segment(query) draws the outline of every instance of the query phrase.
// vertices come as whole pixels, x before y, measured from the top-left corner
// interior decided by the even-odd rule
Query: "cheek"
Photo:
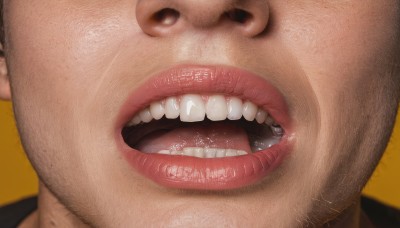
[[[331,24],[323,23],[325,28],[319,28],[320,34],[316,36],[319,41],[316,45],[319,51],[312,54],[313,62],[305,63],[312,87],[317,95],[320,108],[322,140],[326,147],[335,148],[339,147],[341,140],[346,149],[337,155],[344,160],[349,157],[345,153],[352,150],[355,155],[348,155],[357,160],[362,161],[358,156],[368,156],[377,151],[372,149],[378,144],[382,143],[382,139],[376,134],[379,127],[384,125],[387,130],[387,113],[391,113],[394,106],[381,104],[392,103],[389,99],[393,89],[392,84],[395,76],[392,71],[392,67],[395,63],[398,47],[399,30],[392,19],[398,17],[391,15],[384,19],[372,16],[362,20],[364,14],[374,15],[370,12],[364,12],[358,17],[341,17]],[[366,145],[371,147],[366,150],[360,150]],[[378,159],[379,153],[374,157]],[[331,159],[336,156],[330,155]]]
[[[322,191],[327,199],[335,202],[348,200],[350,193],[359,192],[375,166],[387,142],[397,105],[394,97],[390,98],[391,94],[396,93],[393,85],[398,69],[393,73],[393,65],[398,65],[399,45],[399,8],[393,7],[396,3],[389,4],[371,3],[366,7],[354,2],[354,7],[349,7],[338,10],[326,9],[318,9],[309,14],[302,14],[300,10],[295,12],[277,12],[278,20],[282,22],[275,28],[281,36],[282,40],[298,61],[316,98],[315,104],[309,105],[318,107],[317,113],[310,112],[309,116],[315,114],[311,121],[313,125],[319,121],[315,142],[309,132],[311,124],[303,120],[300,131],[308,134],[299,134],[297,140],[301,142],[311,142],[316,144],[315,152],[303,151],[306,156],[297,160],[298,164],[311,164],[307,167],[301,167],[312,181],[309,186],[315,185],[315,195]],[[354,178],[348,179],[348,173],[354,174]],[[342,186],[345,180],[346,186]]]
[[[7,32],[9,49],[13,50],[10,57],[11,71],[17,77],[28,77],[30,81],[24,80],[25,84],[30,84],[21,92],[37,94],[37,91],[45,91],[49,94],[66,96],[61,91],[72,94],[71,90],[74,89],[73,94],[81,95],[87,92],[88,85],[96,82],[95,73],[99,78],[99,72],[101,72],[115,49],[115,46],[121,43],[127,32],[124,27],[126,19],[118,17],[112,17],[106,14],[85,17],[85,11],[64,12],[64,7],[59,4],[33,4],[23,8],[27,10],[22,11],[17,3],[9,5],[9,16],[11,23]],[[115,38],[115,34],[121,34],[120,38]],[[36,11],[42,13],[35,15]],[[14,80],[18,82],[23,80]]]
[[[360,126],[372,116],[376,116],[376,112],[386,112],[385,108],[379,109],[380,103],[385,103],[388,96],[393,90],[392,85],[395,77],[392,66],[397,64],[396,60],[399,50],[400,31],[398,22],[400,13],[396,3],[384,4],[373,2],[368,4],[360,3],[354,3],[350,6],[335,9],[323,8],[316,9],[315,13],[307,14],[299,12],[284,16],[282,20],[282,39],[297,58],[317,98],[321,119],[321,132],[332,133],[332,127],[339,126],[340,130],[335,130],[335,134],[340,135],[349,130],[346,126]],[[392,87],[391,91],[386,87]],[[333,141],[327,138],[326,141]]]
[[[103,77],[111,73],[107,72],[127,39],[136,37],[138,29],[132,22],[135,16],[121,10],[122,1],[114,8],[97,8],[97,12],[88,2],[88,6],[75,9],[73,1],[69,3],[47,2],[38,0],[28,3],[16,0],[7,4],[6,15],[10,24],[6,29],[9,53],[8,59],[12,83],[15,102],[17,112],[21,115],[37,115],[37,123],[42,122],[61,126],[68,120],[85,112],[83,107],[90,108],[86,105],[96,97],[101,100],[107,98],[105,92],[101,90],[100,85],[112,85],[112,79]],[[135,9],[131,6],[125,9]],[[120,10],[119,14],[113,10]]]
[[[98,121],[93,117],[94,113],[110,114],[110,110],[90,110],[99,105],[92,101],[96,98],[102,102],[106,99],[113,100],[105,91],[100,89],[100,84],[112,85],[111,80],[102,77],[108,66],[113,59],[121,44],[126,38],[135,36],[134,25],[128,23],[131,16],[124,16],[113,17],[109,14],[100,12],[96,16],[82,10],[65,11],[68,7],[57,2],[32,1],[28,2],[15,0],[8,3],[5,17],[8,18],[9,24],[6,29],[9,71],[11,75],[14,105],[23,144],[35,167],[40,170],[39,174],[51,176],[53,172],[61,174],[59,178],[84,170],[84,159],[79,157],[79,152],[89,147],[81,145],[80,134],[88,133],[88,121]],[[112,104],[106,107],[112,109]],[[111,118],[101,118],[106,121]],[[69,180],[77,179],[72,176]],[[103,126],[98,122],[96,126]],[[72,170],[70,166],[76,166]]]

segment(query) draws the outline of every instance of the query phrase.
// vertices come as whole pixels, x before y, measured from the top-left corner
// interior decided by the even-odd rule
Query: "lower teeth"
[[[180,151],[172,150],[162,150],[156,153],[159,153],[157,154],[176,155],[191,156],[201,158],[215,158],[228,157],[245,155],[248,153],[245,151],[241,150],[229,149],[213,148],[191,147],[187,147]]]

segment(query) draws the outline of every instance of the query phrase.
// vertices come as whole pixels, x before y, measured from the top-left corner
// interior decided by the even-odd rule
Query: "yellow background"
[[[31,166],[24,153],[20,144],[14,122],[11,104],[7,102],[0,101],[0,205],[14,201],[26,196],[32,195],[37,193],[38,183],[37,178]],[[397,125],[387,150],[383,158],[363,193],[378,199],[383,202],[400,208],[400,113],[397,118]]]

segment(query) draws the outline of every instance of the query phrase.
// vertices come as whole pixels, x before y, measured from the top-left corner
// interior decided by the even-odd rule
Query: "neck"
[[[34,228],[38,227],[42,228],[53,227],[78,227],[76,228],[85,227],[90,227],[84,224],[81,219],[80,219],[64,206],[48,189],[41,181],[39,184],[38,207],[36,211],[34,212],[23,221],[20,227],[23,228]]]
[[[358,227],[367,228],[374,228],[374,227],[364,212],[362,211],[360,202],[358,199],[358,201],[348,208],[346,209],[338,216],[333,220],[328,223],[327,223],[322,227],[332,227],[343,228],[341,227],[350,228],[360,228]]]

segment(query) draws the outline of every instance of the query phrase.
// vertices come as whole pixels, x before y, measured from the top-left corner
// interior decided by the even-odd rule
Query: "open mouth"
[[[172,155],[192,156],[202,158],[217,158],[233,156],[239,156],[264,150],[278,143],[284,135],[284,131],[267,112],[250,101],[244,101],[236,97],[226,97],[222,95],[210,95],[186,94],[181,96],[168,98],[153,102],[147,107],[139,111],[122,130],[122,135],[126,144],[143,153],[154,153]]]
[[[259,76],[237,68],[218,66],[185,66],[174,67],[155,75],[131,94],[121,110],[117,123],[116,132],[117,144],[130,165],[139,173],[160,185],[170,188],[208,190],[220,190],[235,189],[258,183],[279,166],[291,149],[293,134],[285,100],[276,88]]]

